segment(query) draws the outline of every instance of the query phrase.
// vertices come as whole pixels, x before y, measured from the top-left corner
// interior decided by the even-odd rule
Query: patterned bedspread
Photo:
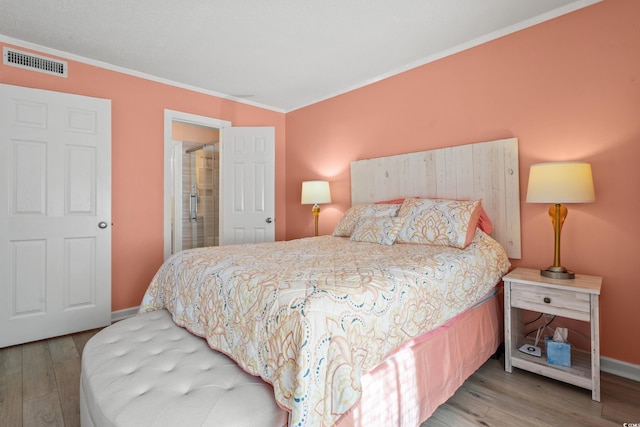
[[[164,263],[153,279],[143,299],[140,311],[147,312],[167,307],[176,323],[207,339],[210,346],[231,356],[242,368],[272,384],[278,404],[291,411],[291,426],[330,426],[360,398],[361,375],[380,362],[397,347],[413,338],[437,327],[463,311],[488,292],[508,270],[509,262],[503,248],[479,229],[472,243],[464,250],[440,246],[401,244],[389,246],[351,241],[347,238],[327,236],[263,244],[250,244],[186,250],[173,256]]]

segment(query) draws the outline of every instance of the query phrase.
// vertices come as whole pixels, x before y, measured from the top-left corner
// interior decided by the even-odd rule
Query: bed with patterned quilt
[[[140,314],[166,310],[176,325],[205,340],[212,352],[229,356],[242,370],[272,386],[275,403],[287,413],[288,427],[417,426],[430,416],[458,387],[494,353],[502,340],[502,319],[497,295],[502,276],[511,268],[509,258],[519,258],[519,202],[516,139],[512,139],[412,154],[401,158],[388,158],[352,163],[352,204],[330,235],[277,242],[191,249],[170,256],[158,270],[141,302]],[[471,171],[450,173],[462,163]]]
[[[171,313],[175,323],[206,339],[211,347],[228,355],[245,371],[273,385],[275,397],[279,405],[290,411],[290,426],[331,426],[360,399],[362,375],[380,363],[403,344],[435,329],[466,310],[490,292],[508,270],[509,262],[504,249],[477,226],[481,205],[479,201],[459,201],[410,198],[399,204],[362,204],[349,209],[333,235],[264,244],[238,245],[187,250],[174,255],[158,271],[145,295],[140,309],[141,313],[165,308]]]

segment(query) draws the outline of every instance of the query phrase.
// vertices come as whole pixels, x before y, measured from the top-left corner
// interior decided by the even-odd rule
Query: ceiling
[[[462,50],[592,4],[599,0],[179,0],[0,0],[0,40],[81,61],[285,112],[291,111],[365,85]]]

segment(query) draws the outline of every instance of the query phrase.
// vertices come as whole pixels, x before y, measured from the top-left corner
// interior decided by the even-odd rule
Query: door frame
[[[215,118],[187,113],[173,110],[165,109],[164,112],[164,261],[171,255],[171,194],[173,185],[171,161],[173,150],[172,127],[173,122],[179,122],[194,125],[220,129],[227,127],[232,126],[232,122]]]

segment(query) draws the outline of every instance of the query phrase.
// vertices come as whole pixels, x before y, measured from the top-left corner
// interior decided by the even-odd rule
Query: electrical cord
[[[542,329],[546,329],[556,318],[555,314],[550,320],[546,322]],[[523,336],[527,337],[532,333],[539,330],[541,328],[537,328],[535,329],[530,331]],[[542,317],[542,312],[538,318]],[[530,323],[532,323],[531,321]]]
[[[572,328],[567,328],[574,336],[577,335],[584,339],[590,340],[590,336],[588,336]],[[549,328],[550,324],[555,321],[557,316],[554,315],[550,320],[546,322],[542,328],[544,329],[548,328],[550,332],[552,336],[554,333],[553,329]],[[539,320],[545,313],[540,313],[535,319],[524,324],[523,326],[529,325]],[[540,329],[539,327],[524,334],[525,338],[532,334]],[[559,323],[560,326],[564,327],[560,318]]]
[[[537,318],[536,318],[533,320],[526,323],[525,322],[523,326],[526,326],[535,322],[539,320],[543,315],[543,313],[540,313]]]

